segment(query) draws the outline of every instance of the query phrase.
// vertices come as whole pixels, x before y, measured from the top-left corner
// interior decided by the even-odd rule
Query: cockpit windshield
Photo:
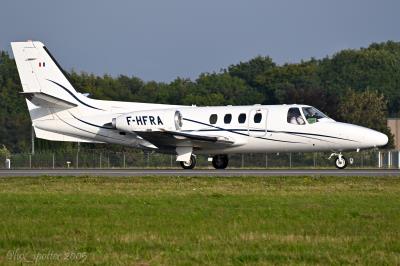
[[[305,117],[308,123],[310,124],[318,122],[322,119],[325,118],[329,118],[326,115],[317,109],[313,107],[303,107],[302,110]]]

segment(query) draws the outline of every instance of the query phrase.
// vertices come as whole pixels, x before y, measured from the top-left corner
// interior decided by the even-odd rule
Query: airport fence
[[[22,153],[18,154],[13,154],[7,158],[1,158],[4,163],[8,158],[10,166],[5,163],[0,164],[0,168],[23,169],[52,169],[69,168],[73,169],[92,168],[104,169],[117,168],[180,168],[179,164],[175,160],[175,155],[170,155],[139,151],[131,152],[118,152],[103,150],[78,150],[80,151],[60,152],[56,152],[46,151],[33,154]],[[334,168],[333,163],[333,159],[328,159],[330,153],[314,152],[316,153],[279,153],[235,154],[229,156],[229,168]],[[400,168],[399,151],[373,151],[366,151],[347,153],[344,154],[349,161],[349,168]],[[211,164],[208,160],[208,156],[204,155],[198,155],[196,168],[212,168]]]

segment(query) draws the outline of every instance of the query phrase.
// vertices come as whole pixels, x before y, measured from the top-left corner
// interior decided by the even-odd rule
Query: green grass
[[[51,177],[29,178],[0,178],[0,264],[16,264],[29,261],[41,264],[83,264],[174,265],[211,264],[223,265],[256,264],[400,264],[400,177],[232,177],[228,178],[210,177],[134,177],[130,178],[78,177]]]

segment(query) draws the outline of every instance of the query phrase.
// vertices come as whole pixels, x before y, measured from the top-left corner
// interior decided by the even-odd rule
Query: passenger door
[[[248,125],[248,130],[249,136],[257,137],[261,137],[266,135],[267,117],[268,112],[267,109],[259,108],[254,109],[250,110],[249,114]]]

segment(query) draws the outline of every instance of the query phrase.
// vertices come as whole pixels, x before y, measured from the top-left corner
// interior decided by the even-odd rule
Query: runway
[[[400,169],[350,169],[346,170],[326,169],[312,169],[308,170],[300,169],[259,169],[255,170],[247,169],[230,169],[222,170],[204,169],[192,170],[170,169],[40,169],[8,170],[2,169],[0,172],[0,177],[4,177],[29,176],[33,177],[38,176],[109,176],[113,177],[132,176],[217,176],[222,177],[245,176],[400,176]]]

